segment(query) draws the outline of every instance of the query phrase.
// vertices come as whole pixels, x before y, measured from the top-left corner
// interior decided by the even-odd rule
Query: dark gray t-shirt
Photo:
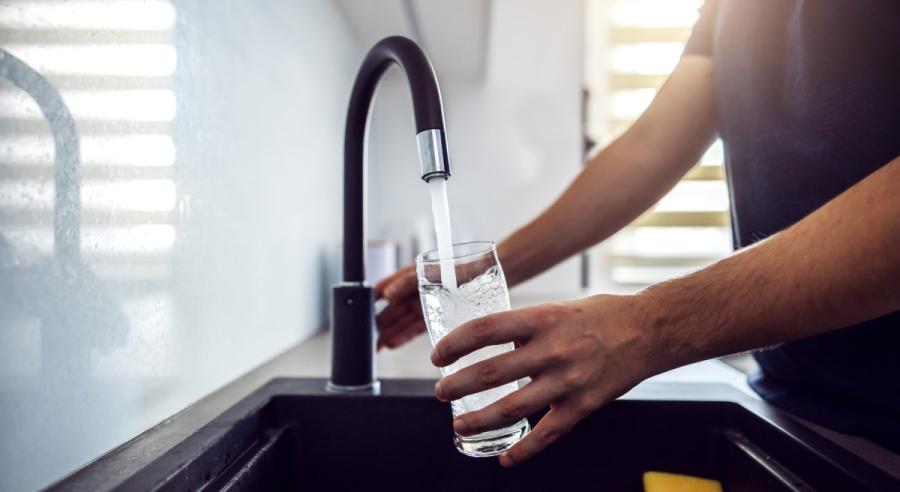
[[[741,248],[790,226],[882,166],[900,155],[900,0],[707,0],[685,52],[713,57],[720,132],[724,143],[735,247]],[[768,401],[804,418],[839,431],[864,436],[900,453],[900,311],[856,326],[759,351],[754,355],[762,370],[751,378],[751,386]]]

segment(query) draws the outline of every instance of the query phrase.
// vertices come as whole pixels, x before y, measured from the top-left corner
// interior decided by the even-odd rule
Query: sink
[[[900,483],[882,471],[815,434],[769,406],[727,386],[706,384],[643,385],[625,397],[598,410],[533,460],[510,470],[500,467],[496,459],[474,459],[459,454],[453,446],[449,406],[433,398],[433,380],[383,379],[379,395],[344,395],[325,392],[323,379],[274,379],[161,456],[140,469],[114,488],[122,490],[279,490],[552,491],[585,490],[640,491],[643,471],[654,470],[708,477],[722,481],[726,492],[772,490],[900,490]],[[109,488],[101,472],[87,467],[77,474],[79,487]],[[67,480],[54,487],[66,491]]]

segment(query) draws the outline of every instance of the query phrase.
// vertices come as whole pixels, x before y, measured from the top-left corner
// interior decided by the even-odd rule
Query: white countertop
[[[378,355],[376,363],[378,378],[440,378],[440,373],[429,361],[431,346],[427,336],[422,335],[396,350],[382,350]],[[731,385],[755,397],[757,396],[746,383],[746,376],[741,372],[718,360],[708,360],[672,370],[650,378],[648,381],[663,382],[722,383]],[[311,377],[327,377],[330,373],[331,346],[329,333],[322,333],[304,342],[294,350],[294,360],[302,360],[301,364],[284,368],[284,376]]]

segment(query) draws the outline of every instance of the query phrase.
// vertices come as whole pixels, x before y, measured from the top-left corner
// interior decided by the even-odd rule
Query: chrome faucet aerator
[[[449,164],[447,158],[446,144],[444,138],[443,131],[438,129],[420,131],[416,136],[418,150],[422,177],[426,182],[435,177],[440,177],[444,179],[449,178],[450,174]]]

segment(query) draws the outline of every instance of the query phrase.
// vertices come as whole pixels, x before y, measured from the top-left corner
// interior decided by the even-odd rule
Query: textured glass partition
[[[27,490],[46,485],[165,418],[313,332],[325,319],[321,258],[339,241],[341,138],[346,95],[360,54],[341,15],[329,1],[224,2],[212,1],[123,0],[9,1],[0,5],[0,227],[0,490]]]

